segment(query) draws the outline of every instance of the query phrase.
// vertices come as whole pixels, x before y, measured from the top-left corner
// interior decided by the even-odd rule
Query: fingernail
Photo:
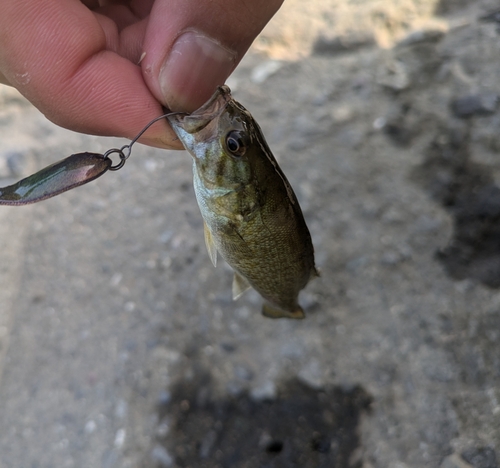
[[[213,93],[218,85],[222,85],[234,68],[237,56],[235,52],[224,47],[217,41],[199,32],[190,31],[183,34],[177,39],[160,71],[159,78],[160,88],[168,108],[173,111],[192,112],[201,106]]]

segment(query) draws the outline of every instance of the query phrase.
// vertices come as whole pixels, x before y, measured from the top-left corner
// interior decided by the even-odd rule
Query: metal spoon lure
[[[44,168],[12,185],[5,187],[0,187],[0,205],[20,206],[39,202],[95,180],[109,170],[114,171],[121,169],[131,154],[132,147],[136,142],[149,127],[159,120],[175,113],[169,113],[160,116],[149,122],[130,143],[120,148],[114,148],[107,151],[103,154],[86,152],[74,154],[64,159]],[[119,161],[114,165],[110,156],[114,154],[118,155]]]

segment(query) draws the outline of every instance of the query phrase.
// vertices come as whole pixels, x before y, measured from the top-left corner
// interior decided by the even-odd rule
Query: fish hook
[[[155,123],[161,119],[174,115],[185,114],[181,112],[170,112],[162,115],[154,119],[147,124],[134,138],[129,144],[123,146],[119,149],[117,148],[113,148],[104,153],[103,157],[108,159],[111,154],[117,153],[120,159],[120,161],[114,165],[111,165],[108,169],[112,171],[116,171],[122,168],[127,160],[130,156],[132,151],[132,147],[143,134]]]

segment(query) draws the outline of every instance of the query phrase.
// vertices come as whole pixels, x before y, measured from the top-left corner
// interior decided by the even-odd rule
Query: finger
[[[29,0],[3,0],[0,21],[0,69],[8,82],[17,88],[52,121],[61,126],[85,133],[133,138],[146,123],[162,113],[161,107],[144,82],[140,67],[106,48],[117,34],[110,20],[97,20],[95,14],[79,2],[71,0],[47,0],[43,2],[33,2]],[[141,142],[160,147],[177,148],[181,146],[170,127],[164,122],[158,122],[141,138]]]
[[[101,1],[100,5],[89,7],[95,12],[108,17],[114,21],[120,31],[127,27],[148,16],[151,10],[154,0],[109,0],[105,1]]]
[[[107,8],[111,6],[117,6],[123,5],[127,7],[137,18],[144,18],[149,15],[153,4],[154,4],[155,0],[96,0],[100,8]],[[94,7],[97,9],[97,6]]]
[[[280,6],[283,0],[256,0],[249,2],[235,2],[231,0],[158,0],[154,5],[150,16],[144,43],[145,58],[141,63],[145,80],[155,97],[174,111],[193,111],[205,102],[211,95],[217,86],[223,84],[239,62],[257,35]]]

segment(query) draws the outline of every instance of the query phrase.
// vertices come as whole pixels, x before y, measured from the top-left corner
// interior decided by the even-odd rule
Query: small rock
[[[317,295],[307,291],[306,291],[302,293],[300,302],[303,308],[306,312],[312,310],[316,308],[320,305],[320,301]]]
[[[453,100],[451,104],[451,108],[456,117],[463,118],[467,118],[476,115],[486,115],[494,113],[496,110],[499,99],[499,95],[495,93],[486,92],[488,93],[483,93],[464,96]]]
[[[165,438],[168,434],[170,430],[170,422],[168,418],[164,418],[159,424],[156,430],[156,435],[161,438]]]
[[[355,117],[355,113],[352,107],[348,105],[344,104],[337,105],[331,110],[330,115],[332,119],[335,124],[339,124],[346,123],[350,121]]]
[[[85,424],[85,428],[84,429],[86,434],[92,434],[95,430],[97,426],[95,422],[96,421],[90,420]]]
[[[171,401],[171,393],[167,390],[161,390],[158,396],[158,404],[161,405],[166,405],[170,403]]]
[[[148,172],[152,173],[156,171],[158,167],[158,163],[156,160],[152,159],[147,159],[144,163],[144,169]]]
[[[121,399],[117,402],[117,404],[115,408],[115,416],[120,419],[123,419],[127,414],[128,410],[128,406],[125,400]]]
[[[236,365],[234,369],[234,374],[237,379],[242,380],[251,381],[254,375],[251,369],[248,369],[247,367],[240,365]]]
[[[277,395],[277,390],[275,384],[270,380],[266,381],[258,387],[253,388],[250,393],[252,399],[257,402],[267,401],[271,401],[275,399]]]
[[[132,312],[135,310],[136,306],[136,304],[132,301],[127,301],[124,306],[124,310],[127,312]]]
[[[273,440],[271,436],[268,431],[264,431],[261,435],[259,439],[258,445],[260,449],[265,449],[272,441]]]
[[[462,458],[471,465],[475,468],[498,468],[497,458],[495,452],[492,448],[488,447],[474,447],[464,451],[462,454]]]
[[[384,117],[377,117],[373,122],[373,127],[375,130],[379,130],[383,129],[386,125],[387,123],[387,119]]]
[[[218,345],[226,352],[229,353],[236,351],[237,347],[237,345],[233,343],[229,342],[223,342]]]
[[[275,60],[268,60],[256,66],[252,71],[250,77],[251,81],[257,84],[260,84],[264,82],[271,76],[277,72],[283,65],[283,63],[279,61]]]
[[[444,37],[445,31],[441,28],[432,28],[428,29],[425,29],[414,31],[409,34],[404,38],[396,45],[397,47],[406,46],[423,43],[435,43],[439,41]]]
[[[121,448],[124,444],[126,436],[126,432],[125,429],[122,428],[118,430],[115,436],[114,444],[116,448]]]
[[[321,34],[316,40],[313,46],[312,53],[319,55],[333,55],[341,53],[350,52],[365,47],[372,46],[376,43],[373,35],[359,35],[337,36],[330,36]]]
[[[165,468],[170,467],[174,465],[174,461],[172,457],[168,452],[166,448],[160,445],[156,445],[151,452],[151,457],[154,462],[158,463],[160,467]]]
[[[406,66],[402,61],[396,60],[391,60],[380,66],[377,72],[377,83],[387,88],[397,91],[401,91],[409,88],[411,84],[410,75]]]
[[[474,468],[469,464],[467,463],[463,460],[456,454],[452,454],[444,459],[440,466],[440,468]]]
[[[307,385],[312,388],[318,390],[322,388],[323,384],[323,374],[321,366],[319,361],[313,358],[308,364],[301,369],[298,374],[298,378]]]
[[[385,252],[384,252],[380,260],[381,263],[385,265],[392,266],[393,266],[399,263],[403,260],[401,255],[397,252],[393,250],[389,250]]]

